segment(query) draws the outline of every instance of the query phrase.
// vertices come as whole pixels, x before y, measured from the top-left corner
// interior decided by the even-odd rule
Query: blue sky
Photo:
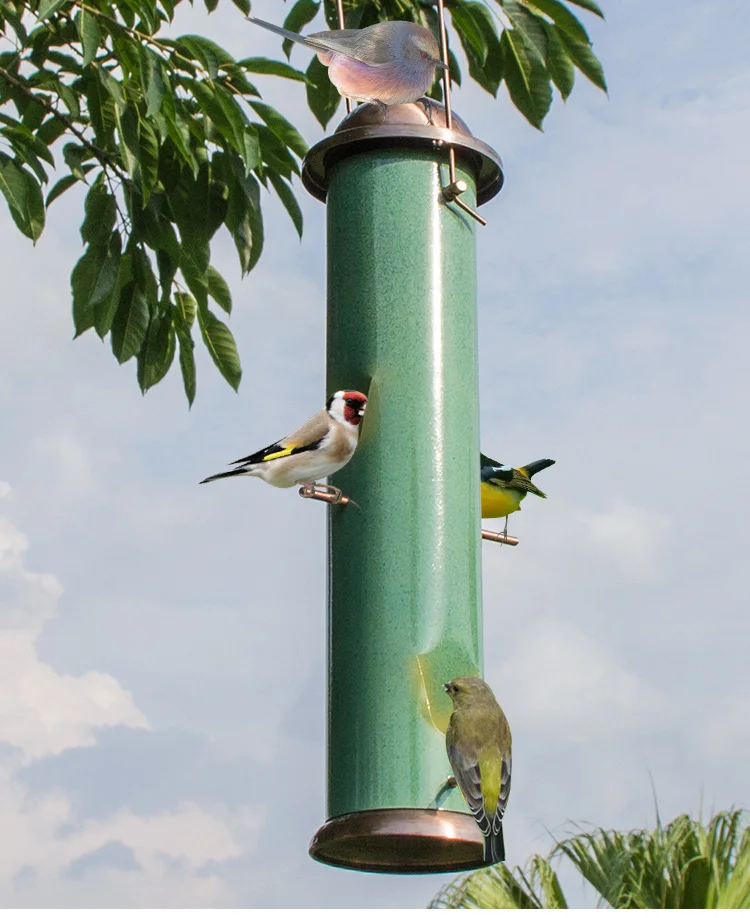
[[[558,464],[537,479],[550,500],[528,500],[509,528],[523,540],[517,549],[484,548],[485,672],[506,711],[514,733],[514,785],[505,821],[509,864],[546,851],[570,819],[621,828],[653,824],[652,778],[663,818],[750,803],[750,676],[747,665],[747,508],[749,275],[750,26],[741,0],[673,5],[611,1],[590,29],[609,78],[609,100],[582,79],[566,106],[556,100],[543,135],[529,127],[507,102],[470,87],[456,93],[456,111],[504,157],[507,186],[483,211],[491,225],[478,233],[482,448],[514,464],[550,455]],[[80,199],[72,191],[55,209],[36,249],[20,236],[5,211],[0,214],[4,274],[0,329],[0,754],[0,905],[7,906],[424,906],[444,879],[374,876],[325,868],[308,859],[307,843],[324,818],[325,508],[249,479],[198,489],[197,480],[294,427],[324,402],[324,207],[299,190],[307,224],[301,245],[280,206],[266,202],[266,251],[254,272],[241,282],[232,245],[219,238],[215,261],[231,283],[245,378],[236,396],[201,357],[197,403],[189,413],[176,374],[142,399],[131,364],[120,367],[92,333],[72,343],[68,274],[79,252]],[[211,17],[186,9],[175,30],[206,33],[238,55],[277,54],[276,39],[243,23],[228,2]],[[323,135],[305,108],[303,88],[267,78],[260,87],[314,142]],[[282,5],[266,0],[253,8],[262,18],[280,20]]]

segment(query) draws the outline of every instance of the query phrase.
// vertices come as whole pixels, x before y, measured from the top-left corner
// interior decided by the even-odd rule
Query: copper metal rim
[[[466,871],[484,866],[482,835],[473,817],[464,813],[436,809],[390,808],[356,812],[329,819],[318,831],[310,843],[309,854],[315,859],[328,865],[369,872],[415,874]]]
[[[333,135],[325,138],[309,150],[303,162],[302,180],[309,193],[325,203],[328,183],[327,173],[335,163],[350,155],[381,149],[415,149],[433,152],[445,151],[450,146],[454,147],[458,160],[475,175],[477,190],[477,205],[485,203],[499,192],[504,182],[502,163],[498,154],[488,145],[472,136],[458,117],[451,132],[444,127],[421,123],[414,111],[421,108],[418,102],[407,105],[390,106],[385,121],[374,104],[361,105],[345,119]],[[442,116],[442,107],[434,103],[435,112]]]

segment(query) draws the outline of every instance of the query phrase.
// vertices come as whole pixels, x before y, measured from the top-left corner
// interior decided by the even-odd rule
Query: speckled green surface
[[[453,677],[481,672],[481,569],[479,496],[475,222],[456,208],[442,204],[437,162],[427,152],[383,151],[353,155],[331,169],[328,199],[328,391],[357,387],[370,395],[357,454],[332,480],[361,506],[329,510],[329,817],[374,807],[427,807],[450,772],[443,733],[452,707],[441,685]],[[461,795],[454,790],[445,805],[464,811]],[[472,176],[459,169],[459,176],[471,184],[466,203],[474,204]],[[442,165],[443,184],[447,184],[447,165]]]

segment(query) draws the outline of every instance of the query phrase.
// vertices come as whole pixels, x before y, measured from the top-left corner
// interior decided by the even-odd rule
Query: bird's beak
[[[451,691],[450,690],[450,683],[444,683],[443,686],[444,690],[447,692]]]
[[[438,59],[434,59],[430,58],[432,64],[433,63],[436,68],[444,70],[448,70],[448,65],[443,62],[442,60]]]

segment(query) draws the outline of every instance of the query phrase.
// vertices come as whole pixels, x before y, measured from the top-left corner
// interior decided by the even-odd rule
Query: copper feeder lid
[[[501,159],[495,150],[472,135],[468,127],[456,113],[452,111],[453,129],[449,131],[445,126],[445,110],[441,104],[431,100],[432,125],[421,102],[391,105],[385,112],[374,103],[365,103],[358,106],[344,118],[333,134],[325,138],[310,149],[304,159],[301,176],[304,185],[313,196],[324,202],[327,194],[327,171],[335,162],[352,153],[378,149],[394,149],[398,148],[438,150],[454,147],[458,160],[468,166],[475,174],[477,204],[481,205],[496,195],[502,187],[504,178]]]
[[[379,873],[417,874],[464,871],[484,866],[483,837],[473,817],[468,814],[449,810],[406,808],[387,808],[361,811],[331,818],[320,828],[311,841],[309,851],[311,857],[327,865]]]

